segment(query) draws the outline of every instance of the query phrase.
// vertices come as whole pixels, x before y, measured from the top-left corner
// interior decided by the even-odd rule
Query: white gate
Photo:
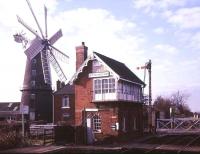
[[[200,118],[173,118],[169,119],[157,119],[157,126],[156,131],[159,132],[174,132],[178,133],[183,132],[200,132]]]

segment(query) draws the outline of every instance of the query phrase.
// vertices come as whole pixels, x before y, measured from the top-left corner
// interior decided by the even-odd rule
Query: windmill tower
[[[58,57],[65,62],[67,61],[69,57],[52,45],[56,42],[56,41],[62,37],[62,33],[61,29],[56,32],[52,37],[48,38],[47,27],[47,9],[48,8],[44,7],[45,21],[45,36],[34,13],[30,1],[26,0],[27,3],[35,21],[39,30],[40,34],[38,34],[36,30],[29,26],[18,16],[17,17],[19,23],[23,25],[26,29],[35,35],[35,38],[30,42],[28,47],[25,46],[25,53],[27,57],[24,79],[22,91],[21,104],[28,108],[27,114],[27,118],[32,121],[36,121],[41,120],[48,122],[52,122],[52,107],[53,103],[52,94],[52,86],[50,64],[52,65],[58,76],[61,82],[66,82],[66,77],[63,72],[59,64],[57,59]],[[27,45],[27,40],[20,34],[15,34],[14,37],[16,42],[24,44],[25,41]]]

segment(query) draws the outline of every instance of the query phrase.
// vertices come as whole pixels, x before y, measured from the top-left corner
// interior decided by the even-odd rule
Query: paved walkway
[[[151,153],[157,151],[166,151],[177,152],[175,153],[181,152],[200,153],[200,147],[198,146],[187,147],[178,145],[166,145],[146,144],[142,144],[132,143],[134,144],[129,144],[118,146],[72,146],[74,145],[58,146],[54,145],[48,146],[38,146],[21,148],[11,149],[3,151],[0,151],[0,153],[16,153],[20,154],[29,153],[62,153],[60,152],[67,153],[100,153],[98,152],[107,153],[122,153],[140,151],[146,153]]]
[[[51,153],[61,151],[65,149],[67,147],[65,146],[56,146],[52,145],[50,146],[38,146],[28,147],[18,148],[12,149],[1,151],[0,152],[1,153],[15,153],[19,154],[30,153]]]

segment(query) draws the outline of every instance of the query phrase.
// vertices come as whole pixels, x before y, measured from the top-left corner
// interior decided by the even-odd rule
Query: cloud
[[[18,0],[16,1],[8,0],[6,1],[0,1],[0,24],[7,26],[11,26],[13,27],[15,26],[17,22],[16,15],[17,14],[25,18],[26,20],[24,21],[29,21],[30,19],[31,13],[25,0]],[[42,14],[42,20],[44,17],[44,4],[47,6],[49,13],[53,13],[55,10],[58,3],[57,0],[35,0],[30,2],[34,11],[39,19]]]
[[[168,22],[174,25],[184,29],[195,28],[200,28],[200,7],[195,7],[191,8],[182,8],[167,15],[166,15]]]
[[[195,33],[191,38],[190,43],[190,44],[192,48],[200,49],[200,32]]]
[[[184,6],[186,4],[186,0],[132,0],[132,3],[134,8],[144,10],[145,13],[151,13],[157,11],[166,10],[171,7],[178,6]]]
[[[57,0],[53,0],[47,2],[48,11],[50,12],[48,18],[48,26],[49,36],[53,35],[59,28],[62,28],[63,37],[54,45],[59,49],[70,56],[70,63],[62,67],[67,76],[68,80],[75,71],[75,46],[80,45],[83,40],[89,48],[89,53],[96,51],[119,60],[128,64],[132,64],[133,61],[139,63],[138,57],[144,52],[141,47],[145,40],[145,38],[139,31],[136,23],[135,23],[129,19],[119,19],[110,12],[104,9],[95,9],[79,8],[61,12],[62,11],[51,11],[58,9]],[[20,31],[22,29],[28,34],[30,33],[17,22],[16,15],[17,13],[21,17],[32,27],[36,29],[37,27],[33,19],[25,1],[18,1],[10,7],[11,0],[4,3],[0,2],[0,32],[2,31],[0,38],[2,39],[1,51],[6,51],[2,57],[1,55],[0,68],[2,70],[2,74],[0,83],[2,88],[0,92],[4,96],[1,96],[0,100],[13,101],[20,100],[20,86],[22,86],[26,58],[20,44],[15,43],[13,39],[13,29]],[[44,26],[43,1],[35,0],[32,5],[42,29]],[[8,85],[6,81],[12,81],[12,90],[6,95],[5,89]],[[18,69],[13,71],[13,66],[18,66]],[[53,80],[58,79],[54,72]],[[127,61],[127,55],[133,58]],[[12,78],[18,74],[14,81]],[[12,61],[12,64],[8,62],[8,59]],[[12,94],[12,98],[8,97]]]
[[[175,47],[171,45],[167,44],[158,44],[154,46],[155,49],[162,52],[170,54],[177,54],[178,53],[178,49]]]
[[[156,27],[153,31],[155,32],[153,33],[160,34],[164,34],[165,32],[164,28],[160,27],[157,28]]]
[[[125,60],[126,55],[122,56],[122,52],[126,52],[126,54],[131,54],[134,58],[138,58],[138,52],[140,53],[142,52],[140,48],[142,43],[145,41],[144,35],[143,37],[138,30],[137,24],[132,21],[128,19],[118,19],[110,12],[104,9],[95,9],[80,8],[76,9],[70,10],[61,13],[53,19],[52,26],[57,24],[61,25],[64,33],[64,39],[73,46],[80,44],[81,41],[85,41],[89,48],[91,50],[103,53],[114,58]]]

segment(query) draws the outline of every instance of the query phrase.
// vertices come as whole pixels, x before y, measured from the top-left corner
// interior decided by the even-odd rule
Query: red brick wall
[[[102,135],[106,137],[107,136],[111,135],[115,136],[118,135],[118,131],[117,130],[113,130],[111,127],[113,124],[114,126],[117,121],[118,123],[118,118],[117,113],[114,113],[114,111],[111,107],[110,109],[107,109],[100,111],[100,115],[102,120]]]
[[[87,53],[88,47],[85,46],[83,42],[81,46],[77,46],[76,49],[76,70],[80,67],[87,57]]]
[[[62,105],[62,98],[66,95],[54,95],[54,123],[57,123],[62,121],[66,123],[64,124],[73,125],[74,125],[74,118],[75,114],[74,116],[75,112],[74,113],[75,104],[74,106],[75,96],[73,95],[67,95],[69,96],[70,108],[64,108],[63,110]],[[63,113],[69,113],[70,115],[70,117],[66,120],[63,119]]]
[[[82,118],[83,120],[82,113],[85,107],[86,108],[96,108],[94,104],[92,102],[92,89],[93,91],[92,84],[92,79],[88,78],[88,74],[91,73],[92,67],[92,63],[90,62],[89,61],[88,65],[79,76],[76,82],[75,83],[75,125],[77,125],[77,126],[82,124]]]

